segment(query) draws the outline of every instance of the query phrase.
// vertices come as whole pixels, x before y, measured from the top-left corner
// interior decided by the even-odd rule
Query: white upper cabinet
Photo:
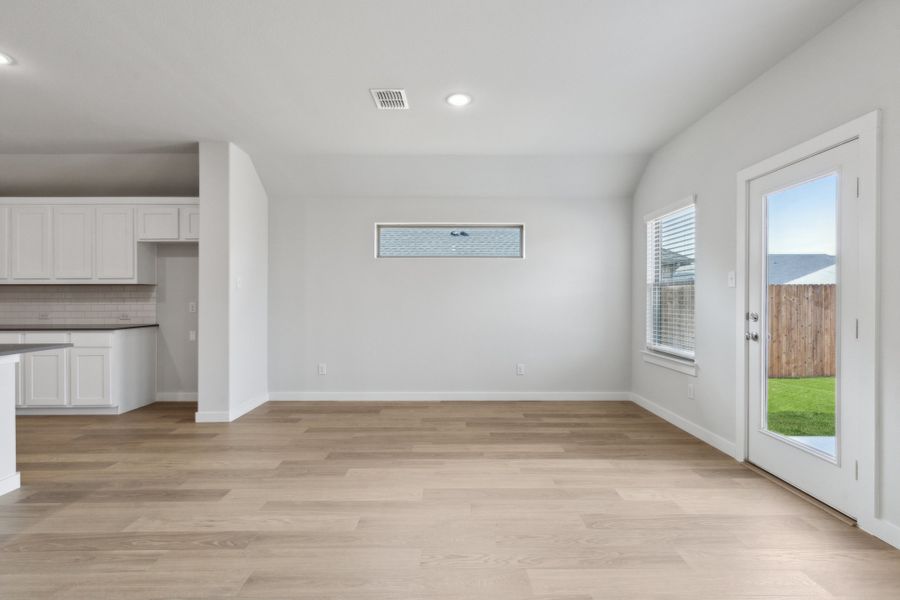
[[[175,206],[141,206],[137,208],[138,220],[138,241],[179,241],[179,208]]]
[[[199,240],[199,208],[191,198],[0,198],[0,285],[69,283],[74,284],[155,284],[157,247],[159,243],[195,241]]]
[[[135,278],[135,260],[134,211],[133,207],[111,206],[101,206],[96,208],[96,275],[98,279],[107,280],[129,280]]]
[[[9,236],[9,207],[0,206],[0,280],[8,279],[9,275],[9,249],[10,245]]]
[[[12,278],[16,280],[48,279],[52,276],[51,261],[51,216],[52,212],[50,206],[14,206],[10,212],[10,236],[11,270]]]
[[[181,239],[186,240],[199,240],[199,221],[200,217],[199,210],[199,206],[194,205],[192,206],[185,206],[180,208],[180,229]]]
[[[94,208],[89,206],[58,206],[53,208],[53,275],[55,279],[75,280],[79,279],[88,280],[93,279],[94,265]]]

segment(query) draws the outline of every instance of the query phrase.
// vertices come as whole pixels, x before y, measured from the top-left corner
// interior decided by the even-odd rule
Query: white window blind
[[[656,218],[647,219],[647,307],[646,341],[648,349],[693,360],[695,355],[695,207],[693,203]]]

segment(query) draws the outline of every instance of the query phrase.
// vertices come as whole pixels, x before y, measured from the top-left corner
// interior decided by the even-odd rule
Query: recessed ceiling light
[[[468,94],[460,93],[454,93],[446,98],[446,102],[452,106],[457,107],[464,107],[471,103],[472,99]]]
[[[15,64],[15,60],[11,56],[4,53],[0,52],[0,66],[7,66]]]

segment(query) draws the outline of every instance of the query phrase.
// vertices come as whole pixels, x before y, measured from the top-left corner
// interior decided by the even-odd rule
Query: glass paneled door
[[[852,341],[856,336],[854,266],[857,260],[856,211],[858,141],[852,141],[751,181],[750,186],[748,300],[749,387],[748,452],[750,461],[850,516],[855,514],[852,486],[855,477],[856,425],[853,400],[854,351]]]

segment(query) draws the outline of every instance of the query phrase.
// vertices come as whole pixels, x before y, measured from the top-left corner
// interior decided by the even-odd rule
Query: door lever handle
[[[759,334],[754,332],[752,333],[749,332],[745,333],[745,339],[748,341],[759,341]]]

